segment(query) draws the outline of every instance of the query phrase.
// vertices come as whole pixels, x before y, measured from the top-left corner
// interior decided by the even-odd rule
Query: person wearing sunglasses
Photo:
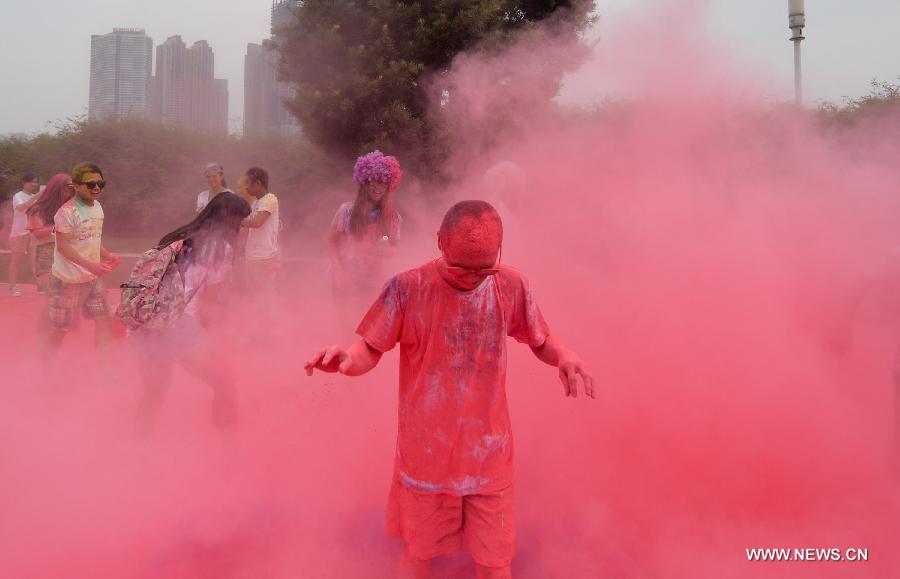
[[[101,238],[104,215],[99,199],[106,185],[100,168],[91,163],[83,163],[76,166],[71,173],[73,197],[59,208],[54,217],[55,246],[49,286],[48,304],[52,341],[57,345],[66,333],[78,327],[81,315],[96,322],[95,338],[98,344],[107,343],[111,335],[111,326],[104,288],[100,278],[117,268],[121,260],[102,246]]]
[[[507,336],[528,345],[539,360],[558,368],[565,396],[577,397],[580,379],[584,393],[592,399],[596,394],[591,373],[577,354],[565,348],[550,331],[533,296],[530,283],[521,273],[500,263],[503,226],[497,211],[485,201],[462,201],[447,211],[437,236],[442,257],[391,278],[356,330],[362,339],[348,348],[334,346],[317,351],[304,366],[309,376],[316,370],[356,377],[373,369],[384,354],[400,342],[399,421],[393,481],[388,501],[387,530],[405,540],[408,565],[415,576],[429,576],[431,560],[467,545],[474,559],[479,577],[508,577],[515,548],[513,449],[505,386]]]

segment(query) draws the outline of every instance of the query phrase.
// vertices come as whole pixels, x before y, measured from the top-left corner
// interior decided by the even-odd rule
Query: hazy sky
[[[87,112],[91,34],[106,34],[116,27],[143,27],[156,45],[179,33],[187,44],[206,39],[215,51],[216,77],[228,79],[232,125],[240,125],[243,103],[243,57],[248,42],[258,42],[268,35],[270,0],[179,0],[0,0],[0,21],[5,22],[0,60],[0,90],[3,105],[0,109],[0,134],[12,132],[34,133],[47,129],[53,121]],[[900,75],[900,37],[895,30],[900,20],[900,1],[888,0],[807,0],[807,39],[804,43],[804,70],[807,100],[841,101],[843,96],[859,96],[868,92],[870,79],[894,80]],[[792,92],[792,54],[787,25],[787,0],[709,0],[710,9],[706,20],[697,23],[712,34],[722,46],[729,46],[744,59],[770,69],[777,83],[769,93],[787,97]],[[654,2],[675,0],[597,0],[607,23],[639,3],[652,6]],[[698,0],[685,0],[686,4],[696,4]]]

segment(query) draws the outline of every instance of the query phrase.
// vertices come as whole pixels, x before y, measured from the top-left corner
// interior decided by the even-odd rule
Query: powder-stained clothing
[[[530,284],[517,270],[505,266],[472,291],[457,291],[441,277],[437,260],[392,277],[356,331],[372,347],[384,353],[400,342],[399,430],[395,466],[397,478],[412,490],[460,496],[496,492],[511,485],[513,478],[513,447],[505,387],[507,335],[534,348],[542,346],[550,332],[535,301]]]
[[[48,275],[51,273],[55,248],[52,238],[49,242],[41,243],[35,245],[34,249],[33,268],[33,272],[35,276]]]
[[[341,205],[332,220],[332,228],[338,235],[336,239],[337,257],[345,274],[350,279],[344,280],[350,287],[336,289],[349,291],[358,290],[367,293],[372,283],[377,284],[368,298],[377,290],[387,276],[382,273],[383,258],[380,247],[385,244],[395,245],[399,242],[402,222],[400,214],[394,210],[388,231],[381,231],[381,214],[378,208],[372,209],[366,217],[366,231],[361,235],[357,236],[352,233],[350,226],[354,202],[346,202]]]
[[[263,260],[278,257],[279,253],[278,237],[280,226],[279,204],[277,197],[270,192],[252,203],[252,212],[269,212],[269,216],[259,228],[250,228],[245,247],[245,256],[247,260]]]
[[[9,236],[12,238],[28,235],[27,224],[26,209],[25,204],[34,198],[34,195],[29,194],[24,191],[19,191],[12,197],[13,219]]]
[[[50,279],[48,291],[48,312],[50,324],[53,329],[65,332],[76,330],[79,326],[81,317],[91,320],[107,319],[109,310],[104,287],[100,278],[95,278],[83,283],[67,283],[52,275]]]
[[[399,480],[395,479],[390,489],[386,517],[386,530],[390,536],[401,538],[406,542],[408,555],[414,560],[422,561],[453,553],[466,545],[477,564],[487,567],[504,567],[510,565],[515,553],[516,532],[515,527],[514,485],[491,493],[461,496],[417,492],[403,485]]]
[[[60,207],[54,218],[55,232],[70,235],[70,245],[76,252],[89,261],[100,264],[101,260],[101,239],[104,214],[100,203],[96,201],[90,206],[81,201],[78,197],[74,197]],[[54,259],[52,269],[53,276],[66,283],[73,284],[78,284],[90,282],[96,279],[95,275],[84,268],[68,260],[58,251],[58,243],[54,253]]]
[[[185,308],[184,315],[197,316],[199,311],[199,305],[204,297],[204,291],[206,287],[223,283],[231,279],[233,258],[234,254],[231,244],[225,241],[219,242],[209,242],[203,245],[201,249],[191,249],[184,252],[185,256],[183,265],[185,289],[185,294],[188,298],[188,302]]]

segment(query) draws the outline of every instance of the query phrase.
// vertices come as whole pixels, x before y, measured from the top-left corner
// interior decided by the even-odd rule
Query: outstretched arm
[[[27,200],[19,202],[13,201],[13,207],[14,211],[25,212],[41,197],[41,193],[30,196]]]
[[[550,335],[540,347],[531,349],[538,359],[549,365],[559,368],[559,377],[564,389],[564,395],[577,397],[578,381],[577,376],[581,375],[586,395],[592,398],[596,397],[592,376],[587,367],[577,354],[565,348],[555,337]]]
[[[332,373],[338,372],[348,376],[358,376],[366,373],[373,369],[381,359],[382,353],[368,345],[366,341],[361,339],[346,349],[339,346],[332,346],[321,350],[314,354],[304,366],[308,376],[312,376],[315,369],[325,372]]]

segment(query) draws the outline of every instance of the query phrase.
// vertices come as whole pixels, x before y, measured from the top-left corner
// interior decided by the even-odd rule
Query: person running
[[[268,190],[269,182],[269,175],[263,168],[253,167],[246,171],[247,183],[247,192],[256,200],[251,204],[252,213],[243,221],[243,226],[249,229],[245,246],[245,265],[248,285],[252,288],[271,290],[275,288],[275,278],[280,268],[279,232],[280,228],[279,201],[276,195]]]
[[[402,218],[393,205],[393,194],[399,186],[402,174],[399,162],[392,156],[386,156],[377,150],[356,159],[353,176],[358,186],[356,200],[343,203],[333,218],[329,238],[329,255],[331,266],[333,292],[343,328],[350,331],[354,322],[364,312],[368,301],[385,279],[384,258],[395,251],[400,239]]]
[[[518,271],[500,263],[503,224],[495,208],[483,201],[463,201],[453,206],[445,215],[438,234],[440,258],[391,278],[356,330],[361,339],[349,347],[332,346],[316,352],[304,366],[309,376],[316,370],[356,377],[372,370],[386,353],[400,342],[399,417],[393,481],[388,501],[387,531],[405,540],[407,560],[417,576],[428,576],[433,558],[456,551],[465,543],[474,559],[479,577],[509,577],[515,542],[515,527],[512,436],[505,389],[507,336],[527,344],[538,359],[558,369],[565,396],[577,397],[579,375],[587,397],[595,398],[593,378],[583,361],[552,334],[535,300],[528,280]]]
[[[74,196],[59,208],[54,217],[55,245],[49,283],[48,304],[52,346],[58,345],[66,333],[78,328],[81,316],[95,321],[95,340],[98,345],[105,345],[111,338],[112,330],[104,287],[100,278],[118,267],[122,259],[107,250],[101,243],[104,215],[99,199],[106,185],[101,169],[94,164],[82,163],[73,168],[71,175]]]
[[[22,189],[14,195],[12,200],[13,218],[9,238],[10,259],[8,271],[9,292],[12,296],[17,297],[21,296],[22,292],[18,285],[18,279],[21,262],[28,255],[31,236],[27,229],[26,211],[37,201],[37,193],[39,186],[39,179],[32,173],[26,173],[22,179]]]
[[[68,174],[60,173],[51,178],[48,182],[46,187],[26,213],[27,219],[27,229],[31,234],[34,240],[34,255],[32,263],[34,274],[38,282],[38,291],[43,292],[48,291],[50,278],[54,257],[55,244],[53,235],[54,225],[54,217],[59,209],[73,197],[72,180]]]
[[[236,194],[226,191],[215,196],[192,221],[164,236],[155,249],[171,251],[175,257],[159,286],[162,292],[176,284],[179,289],[171,295],[181,296],[174,311],[167,311],[164,324],[146,322],[143,326],[129,330],[129,338],[137,348],[143,382],[143,395],[137,414],[138,434],[148,433],[154,425],[166,393],[171,383],[173,366],[177,363],[211,387],[214,393],[212,411],[215,426],[224,430],[233,427],[237,419],[236,388],[234,374],[228,362],[213,344],[209,329],[221,316],[231,275],[234,256],[234,243],[238,236],[242,220],[251,214],[250,206]]]
[[[210,199],[221,192],[230,191],[227,187],[224,175],[224,167],[218,163],[214,162],[208,164],[205,169],[204,173],[208,188],[197,195],[196,212],[199,213],[208,204]]]

